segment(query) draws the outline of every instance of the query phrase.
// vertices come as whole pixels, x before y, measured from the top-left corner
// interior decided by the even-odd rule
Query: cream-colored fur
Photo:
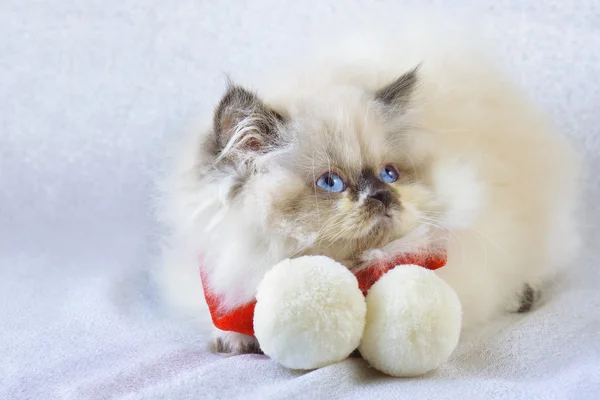
[[[324,254],[351,264],[386,256],[405,247],[408,242],[423,244],[447,240],[449,263],[438,274],[456,290],[464,307],[464,330],[469,330],[506,311],[516,311],[525,285],[538,288],[569,264],[577,249],[578,240],[573,215],[577,195],[577,161],[567,142],[554,133],[536,107],[477,50],[465,41],[447,41],[417,33],[348,41],[350,46],[331,47],[320,57],[258,88],[258,97],[288,120],[279,131],[283,145],[250,160],[251,168],[233,165],[210,169],[214,160],[201,150],[207,137],[214,134],[209,125],[192,135],[175,158],[176,164],[164,191],[164,218],[170,229],[164,263],[157,276],[170,303],[208,323],[198,271],[198,255],[203,253],[214,291],[222,295],[226,306],[231,308],[251,300],[264,273],[283,258],[307,254]],[[347,197],[326,200],[310,185],[324,169],[339,168],[351,176],[366,167],[381,165],[391,159],[402,166],[408,177],[402,184],[392,185],[403,206],[394,213],[394,227],[377,237],[373,236],[375,220],[366,220],[359,211],[362,204],[349,204]],[[374,92],[419,65],[418,80],[406,108],[400,111],[386,110],[372,100]],[[253,338],[229,334],[224,339],[230,351],[244,351]],[[245,119],[237,128],[238,139],[252,130],[252,120]],[[233,197],[239,174],[246,176],[242,191]]]

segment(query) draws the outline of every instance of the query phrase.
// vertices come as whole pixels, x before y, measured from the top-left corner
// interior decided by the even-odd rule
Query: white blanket
[[[381,376],[356,359],[304,374],[282,369],[265,357],[252,354],[225,359],[205,351],[195,332],[164,317],[147,271],[157,252],[157,230],[150,213],[152,186],[164,147],[185,131],[201,110],[210,110],[223,88],[223,71],[237,76],[263,65],[263,57],[286,51],[289,43],[306,37],[316,26],[338,18],[371,18],[382,9],[388,18],[401,14],[404,6],[418,1],[331,0],[322,2],[270,0],[223,1],[93,0],[2,0],[0,8],[0,399],[84,399],[107,398],[156,399],[312,398],[453,399],[572,399],[600,398],[600,232],[600,6],[598,0],[420,1],[447,10],[476,12],[499,51],[505,55],[510,72],[552,117],[563,133],[573,138],[587,160],[584,218],[587,244],[578,265],[572,265],[570,277],[554,290],[555,294],[532,314],[506,316],[478,338],[463,342],[448,364],[420,379],[397,379]]]

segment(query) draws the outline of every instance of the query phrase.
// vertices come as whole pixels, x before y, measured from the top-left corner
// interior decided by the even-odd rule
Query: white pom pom
[[[401,265],[388,272],[372,286],[367,295],[367,317],[365,330],[359,349],[363,357],[374,367],[390,375],[406,377],[421,375],[436,368],[448,359],[458,344],[461,327],[462,313],[460,301],[453,289],[432,271],[416,265]]]
[[[327,257],[319,256],[306,256],[296,259],[286,260],[278,264],[267,273],[259,286],[256,298],[257,302],[254,314],[254,332],[264,353],[284,366],[293,369],[313,369],[337,362],[344,359],[358,347],[364,327],[366,312],[366,304],[355,277],[347,268]]]

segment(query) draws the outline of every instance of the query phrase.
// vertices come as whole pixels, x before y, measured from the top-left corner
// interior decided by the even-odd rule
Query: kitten
[[[503,75],[497,72],[490,61],[465,47],[445,47],[435,41],[413,43],[408,36],[391,42],[377,41],[362,47],[354,42],[350,53],[331,52],[326,60],[278,82],[275,90],[266,87],[257,93],[231,82],[215,111],[211,126],[193,135],[178,156],[173,176],[165,190],[166,220],[172,230],[160,279],[171,302],[195,315],[206,313],[198,270],[198,256],[202,254],[213,291],[222,296],[224,307],[233,308],[253,300],[257,286],[266,271],[283,258],[312,254],[325,254],[351,267],[395,254],[408,246],[432,245],[441,241],[447,246],[448,264],[438,272],[458,293],[464,308],[464,331],[470,330],[505,311],[529,311],[541,286],[572,260],[578,243],[573,216],[576,197],[577,162],[567,143],[551,131],[543,117]],[[259,351],[255,338],[235,333],[217,332],[217,351],[235,353]]]

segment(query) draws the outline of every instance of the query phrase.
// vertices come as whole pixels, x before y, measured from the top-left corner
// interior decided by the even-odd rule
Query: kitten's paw
[[[531,311],[535,304],[537,303],[541,296],[541,291],[528,284],[525,284],[522,291],[518,296],[516,300],[517,304],[512,311],[518,313],[523,313]]]
[[[245,335],[239,333],[217,330],[213,342],[213,351],[229,356],[244,354],[262,354],[259,344],[256,338],[251,336]]]
[[[350,262],[344,264],[351,270],[355,273],[363,269],[364,268],[372,266],[377,263],[384,262],[390,258],[390,254],[380,249],[370,249],[361,254],[358,258]]]
[[[389,256],[387,253],[380,249],[372,249],[365,251],[359,258],[359,264],[368,264],[383,260]]]

